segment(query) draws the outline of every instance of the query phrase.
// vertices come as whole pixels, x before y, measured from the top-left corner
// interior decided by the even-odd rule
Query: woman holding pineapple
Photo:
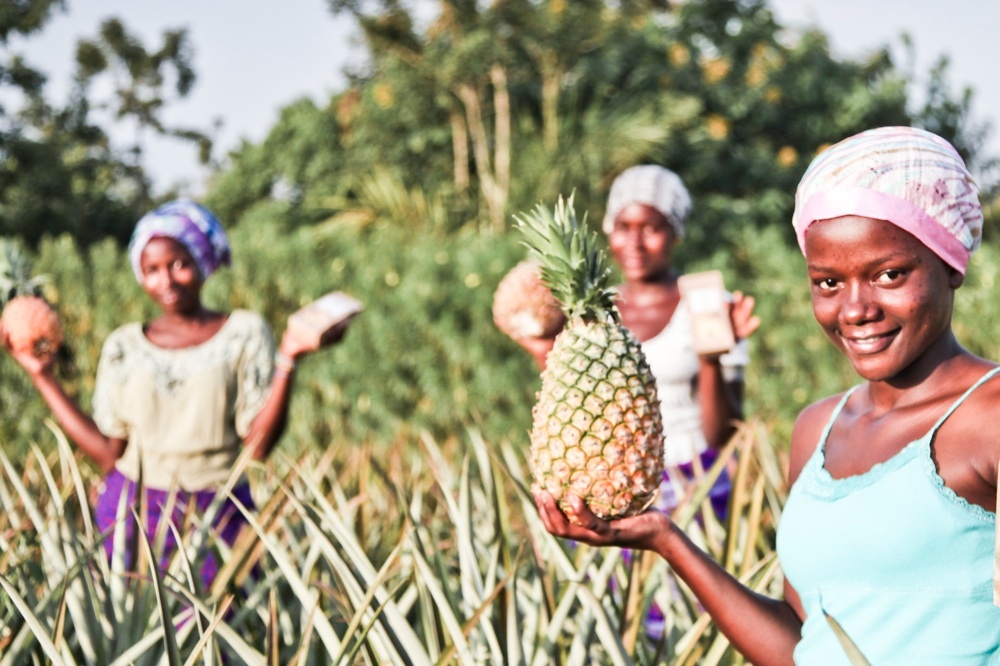
[[[834,618],[870,663],[986,664],[1000,662],[1000,610],[992,598],[999,450],[1000,367],[961,348],[950,326],[955,292],[962,284],[968,259],[980,242],[982,215],[976,187],[959,154],[946,141],[928,132],[903,126],[869,130],[837,144],[816,157],[798,187],[793,223],[807,263],[815,318],[864,381],[849,391],[819,401],[801,412],[793,433],[789,477],[791,492],[778,531],[778,553],[786,575],[784,600],[766,599],[742,586],[698,548],[661,512],[653,510],[610,523],[597,518],[578,497],[565,497],[571,521],[543,489],[534,495],[543,521],[551,533],[591,544],[646,549],[659,553],[696,594],[730,641],[754,663],[848,664],[843,647],[825,616]]]
[[[208,310],[200,298],[205,280],[218,268],[230,262],[230,248],[224,230],[210,210],[190,201],[174,201],[153,211],[139,220],[130,242],[129,255],[134,274],[161,314],[149,323],[128,323],[112,333],[104,343],[95,385],[92,416],[86,414],[64,390],[53,372],[51,355],[41,357],[11,349],[5,334],[4,345],[25,369],[66,433],[106,474],[95,510],[97,525],[104,532],[118,521],[120,500],[125,493],[128,507],[134,505],[138,480],[145,489],[148,515],[146,531],[152,539],[162,518],[182,527],[186,510],[205,511],[231,475],[242,447],[249,447],[255,459],[265,459],[284,430],[296,359],[309,350],[286,330],[277,353],[269,326],[257,313],[241,310],[225,313]],[[222,538],[231,545],[244,521],[234,502],[226,499],[214,523]],[[214,579],[218,565],[209,553],[200,572],[207,586]],[[243,505],[253,507],[248,485],[242,478],[232,491]],[[164,562],[175,547],[172,531],[167,529]],[[160,516],[176,492],[172,514]],[[114,539],[107,537],[104,544],[110,557]],[[132,518],[125,518],[127,529],[131,532]]]
[[[679,289],[679,276],[672,264],[672,250],[683,236],[685,220],[691,208],[691,197],[677,174],[658,165],[640,165],[625,170],[613,181],[602,225],[610,250],[623,278],[609,307],[639,344],[651,377],[663,433],[662,458],[657,469],[656,507],[670,514],[699,477],[715,463],[718,453],[735,431],[737,421],[742,417],[743,369],[748,359],[745,340],[760,324],[753,312],[754,299],[734,292],[729,311],[737,344],[726,353],[697,354],[690,311]],[[521,295],[519,309],[529,308],[533,320],[552,321],[560,326],[513,327],[519,320],[495,305],[498,326],[531,353],[543,371],[566,318],[547,289],[541,289],[552,303],[526,305]],[[731,487],[730,476],[724,469],[708,493],[713,509],[720,518],[726,513]],[[644,621],[647,634],[656,640],[663,634],[663,611],[654,603]],[[554,247],[536,253],[536,259],[544,265],[544,255],[561,255],[563,251]],[[605,279],[600,271],[581,280],[591,286]],[[500,285],[495,303],[504,302]],[[564,309],[573,296],[562,295]],[[639,498],[647,495],[643,490],[632,490]],[[519,292],[538,292],[521,287]],[[549,331],[539,336],[537,330]]]
[[[602,226],[608,240],[609,249],[624,279],[617,291],[616,305],[623,325],[637,337],[655,380],[665,435],[664,474],[657,506],[668,513],[675,508],[690,482],[715,462],[717,453],[735,431],[737,421],[742,417],[742,373],[748,360],[745,339],[759,326],[759,319],[752,314],[754,299],[735,292],[730,313],[738,343],[726,354],[697,355],[689,310],[678,289],[678,274],[671,262],[672,249],[683,237],[685,220],[691,208],[691,196],[676,173],[657,165],[640,165],[625,170],[613,181]],[[557,331],[550,337],[513,336],[534,358],[543,369]],[[712,505],[718,515],[724,517],[732,483],[724,471],[709,493]]]

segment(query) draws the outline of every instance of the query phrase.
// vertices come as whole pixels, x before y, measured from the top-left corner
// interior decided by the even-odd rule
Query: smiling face
[[[632,203],[623,208],[616,218],[608,238],[610,251],[621,270],[626,281],[649,281],[663,276],[670,268],[670,254],[677,237],[673,228],[662,214],[654,208],[645,204]]]
[[[180,243],[173,239],[165,237],[153,237],[143,249],[140,260],[142,286],[151,299],[166,313],[184,314],[194,312],[200,307],[200,294],[203,281],[196,263],[186,248]]]
[[[815,317],[833,343],[846,355],[856,372],[869,381],[886,381],[919,369],[922,360],[935,361],[938,354],[945,354],[953,340],[951,325],[954,291],[962,282],[962,275],[951,268],[913,236],[889,222],[856,216],[846,216],[812,223],[805,236],[805,253]]]

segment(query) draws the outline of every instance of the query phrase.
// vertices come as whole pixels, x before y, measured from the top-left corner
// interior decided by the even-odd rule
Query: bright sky
[[[973,88],[972,117],[975,122],[989,122],[992,128],[985,152],[1000,157],[1000,43],[995,28],[1000,25],[1000,0],[806,0],[768,0],[780,23],[792,27],[816,26],[828,35],[834,55],[856,58],[872,52],[882,46],[889,46],[897,66],[905,67],[908,61],[901,36],[905,33],[911,38],[915,58],[914,69],[920,81],[926,81],[929,70],[943,54],[951,62],[949,78],[951,91],[956,94],[967,87]]]
[[[165,29],[186,27],[195,50],[194,67],[199,79],[189,97],[170,106],[167,121],[207,129],[218,119],[222,124],[216,143],[217,159],[239,145],[240,140],[261,141],[277,118],[280,108],[305,95],[320,103],[343,86],[342,66],[359,60],[362,52],[352,38],[355,29],[349,18],[332,18],[326,0],[285,0],[281,3],[246,0],[171,0],[167,2],[138,2],[134,0],[68,0],[68,13],[58,14],[40,35],[12,44],[14,51],[25,51],[29,61],[51,75],[50,95],[65,94],[76,39],[94,36],[101,20],[115,15],[149,47],[159,44],[159,35]],[[835,55],[855,58],[888,44],[900,65],[906,63],[900,35],[908,32],[916,48],[916,72],[922,76],[941,54],[951,58],[951,86],[954,93],[967,86],[974,88],[973,119],[994,124],[988,151],[1000,156],[1000,88],[998,84],[1000,0],[769,0],[780,22],[790,27],[818,26],[830,39]],[[195,148],[156,141],[147,146],[147,166],[159,188],[178,183],[197,196],[207,172],[197,165]]]

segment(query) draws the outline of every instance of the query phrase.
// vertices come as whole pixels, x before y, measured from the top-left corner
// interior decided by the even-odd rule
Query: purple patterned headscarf
[[[202,205],[189,200],[177,200],[162,205],[139,220],[135,228],[128,247],[129,258],[137,280],[142,281],[140,261],[142,252],[151,239],[158,237],[167,237],[179,242],[190,252],[204,280],[221,266],[229,265],[231,260],[229,243],[226,233],[213,213]]]

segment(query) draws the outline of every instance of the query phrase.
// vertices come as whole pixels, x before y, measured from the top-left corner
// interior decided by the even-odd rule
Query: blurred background
[[[241,3],[231,0],[203,3],[190,0],[145,5],[119,0],[92,0],[58,5],[40,31],[25,37],[17,33],[8,36],[6,47],[36,65],[47,78],[47,96],[64,100],[70,88],[77,41],[95,37],[103,20],[117,16],[139,40],[152,43],[167,29],[185,29],[198,81],[186,96],[163,109],[163,115],[174,123],[212,129],[214,156],[219,162],[242,141],[260,142],[277,120],[280,109],[305,96],[321,104],[346,86],[345,68],[357,68],[370,60],[357,23],[349,14],[334,14],[331,0],[292,0],[280,7],[269,3]],[[1000,60],[1000,45],[990,31],[1000,20],[1000,5],[992,0],[958,0],[954,4],[921,0],[889,0],[877,3],[855,0],[832,3],[815,0],[770,0],[767,5],[788,35],[811,30],[823,33],[836,56],[861,59],[887,49],[899,67],[908,71],[914,83],[910,94],[921,100],[932,72],[943,58],[949,62],[948,84],[955,95],[971,90],[970,116],[979,122],[995,126],[1000,102],[1000,86],[996,86],[993,64]],[[161,188],[179,186],[193,195],[203,194],[211,168],[199,162],[197,153],[180,143],[147,133],[143,145],[145,169]],[[431,16],[441,9],[436,1],[407,2],[418,15]],[[111,134],[126,142],[135,130],[126,123],[109,124]],[[985,142],[991,154],[1000,154],[1000,132],[992,131]]]
[[[996,123],[1000,92],[994,81],[1000,46],[989,30],[1000,23],[1000,5],[992,0],[809,1],[801,0],[520,0],[474,1],[290,0],[284,3],[2,0],[0,17],[0,234],[18,238],[29,248],[70,333],[62,370],[86,405],[101,341],[114,326],[150,314],[122,254],[133,224],[150,206],[181,195],[198,197],[215,210],[233,235],[235,266],[208,283],[217,308],[257,308],[279,329],[288,313],[331,288],[347,289],[370,305],[343,345],[305,364],[288,446],[322,445],[337,437],[381,441],[428,430],[442,437],[473,426],[492,436],[524,441],[538,377],[528,358],[492,326],[491,291],[523,254],[510,216],[574,190],[579,211],[599,220],[610,181],[628,165],[655,161],[681,173],[696,205],[676,258],[681,269],[721,268],[730,287],[756,294],[765,324],[752,342],[754,361],[747,379],[749,414],[762,420],[782,443],[800,407],[855,380],[812,322],[802,265],[789,225],[796,182],[818,150],[857,131],[884,124],[915,124],[954,142],[978,177],[987,214],[984,250],[974,258],[957,316],[958,331],[969,348],[995,358],[993,293],[1000,148]],[[19,443],[37,433],[44,411],[10,363],[1,363],[2,432]]]

